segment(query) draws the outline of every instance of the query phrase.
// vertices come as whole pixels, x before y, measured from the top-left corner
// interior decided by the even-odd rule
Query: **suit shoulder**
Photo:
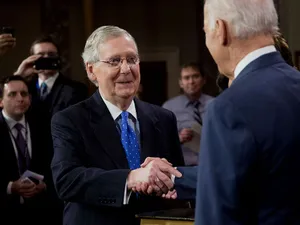
[[[59,118],[70,118],[70,119],[75,121],[79,119],[79,120],[84,118],[84,114],[85,116],[88,112],[87,101],[89,101],[89,99],[87,99],[82,101],[68,107],[54,114],[52,120],[55,120]]]
[[[82,82],[71,79],[62,75],[61,75],[63,79],[62,80],[65,85],[78,88],[83,88],[87,86],[83,83]]]

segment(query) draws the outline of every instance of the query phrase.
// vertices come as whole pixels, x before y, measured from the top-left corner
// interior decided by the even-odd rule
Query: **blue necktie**
[[[45,82],[44,81],[41,85],[40,90],[40,98],[42,101],[46,99],[48,93],[47,92],[47,86]]]
[[[140,156],[139,145],[136,134],[135,133],[132,127],[129,125],[128,120],[128,113],[127,111],[123,111],[121,115],[121,141],[123,146],[125,150],[126,156],[129,164],[129,168],[132,170],[136,169],[140,167]]]

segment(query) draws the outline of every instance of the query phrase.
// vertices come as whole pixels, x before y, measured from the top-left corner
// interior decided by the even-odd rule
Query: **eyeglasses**
[[[112,67],[117,68],[121,67],[122,64],[125,59],[129,67],[135,66],[135,65],[139,64],[140,60],[138,56],[130,56],[128,57],[123,58],[119,57],[115,57],[107,60],[98,60],[101,62],[109,64]]]

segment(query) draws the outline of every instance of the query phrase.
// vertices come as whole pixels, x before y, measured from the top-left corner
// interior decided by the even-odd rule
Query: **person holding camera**
[[[22,76],[29,79],[29,88],[32,95],[32,110],[38,113],[43,112],[43,117],[48,114],[49,119],[57,112],[67,108],[67,107],[85,99],[88,95],[87,88],[84,84],[69,79],[62,75],[60,71],[61,66],[59,49],[53,38],[50,36],[42,36],[34,41],[30,49],[30,56],[22,62],[14,74]]]

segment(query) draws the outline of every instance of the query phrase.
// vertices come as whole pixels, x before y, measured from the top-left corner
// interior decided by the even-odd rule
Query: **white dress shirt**
[[[116,106],[102,97],[102,95],[100,94],[112,117],[115,121],[121,115],[122,111],[121,109],[120,109]],[[137,122],[137,116],[136,109],[134,101],[132,101],[129,107],[126,111],[130,113],[135,119]],[[127,180],[125,184],[123,203],[124,205],[128,204],[132,191],[127,192]],[[135,131],[135,127],[139,127],[134,125],[134,121],[133,121],[129,118],[129,124]]]
[[[50,77],[44,81],[42,79],[38,78],[38,84],[40,89],[42,83],[44,82],[47,86],[47,93],[48,95],[51,91],[54,84],[56,80],[59,75],[59,73],[56,73],[56,74]]]
[[[234,71],[234,78],[238,78],[237,77],[245,67],[251,63],[251,62],[255,60],[261,56],[272,52],[276,52],[277,51],[275,47],[276,46],[271,45],[269,46],[263,47],[251,52],[244,57],[237,65]]]
[[[6,114],[4,110],[2,110],[2,113],[5,120],[10,130],[9,134],[13,145],[17,161],[18,159],[18,152],[14,138],[18,137],[17,136],[18,131],[17,130],[14,126],[18,123],[22,124],[23,126],[23,128],[21,132],[24,138],[27,142],[28,152],[31,159],[32,155],[32,148],[30,130],[29,125],[26,121],[24,115],[20,121],[17,121],[13,119]],[[11,194],[11,188],[13,181],[11,181],[8,183],[7,190],[7,194]],[[22,204],[22,200],[21,198],[21,202]],[[27,138],[26,136],[27,134]]]

